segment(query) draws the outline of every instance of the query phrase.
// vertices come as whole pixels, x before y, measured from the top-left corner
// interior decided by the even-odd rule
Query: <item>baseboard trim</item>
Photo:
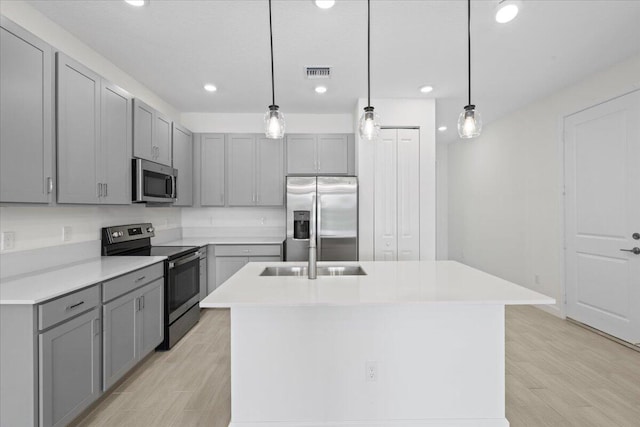
[[[509,427],[510,424],[506,418],[484,419],[434,419],[412,420],[385,420],[363,421],[320,422],[230,422],[229,427],[332,427],[454,427]]]
[[[566,317],[562,315],[561,309],[556,305],[534,305],[534,307],[553,315],[559,318],[563,319]]]
[[[573,324],[574,324],[597,334],[603,337],[622,345],[635,351],[640,352],[640,346],[620,339],[588,325],[571,318],[567,317],[566,316],[566,320]]]

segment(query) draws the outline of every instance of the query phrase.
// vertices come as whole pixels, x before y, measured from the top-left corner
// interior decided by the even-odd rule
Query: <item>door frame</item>
[[[568,117],[582,112],[589,109],[620,98],[636,92],[640,92],[640,89],[633,89],[615,96],[610,97],[590,105],[585,106],[577,110],[567,113],[562,114],[558,123],[558,133],[560,156],[559,156],[561,176],[561,190],[559,195],[561,210],[561,222],[560,226],[561,240],[561,244],[559,249],[561,264],[560,291],[560,295],[562,299],[562,304],[560,304],[560,317],[566,320],[567,306],[567,257],[566,250],[567,246],[566,223],[566,185],[567,181],[566,176],[566,135],[565,122]],[[537,306],[548,312],[549,310],[548,306]]]

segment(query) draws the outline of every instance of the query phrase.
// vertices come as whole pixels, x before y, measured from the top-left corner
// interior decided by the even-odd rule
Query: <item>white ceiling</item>
[[[181,112],[262,112],[271,102],[268,18],[268,2],[247,0],[225,1],[153,0],[144,8],[134,8],[119,0],[34,0],[29,3],[151,89]],[[493,16],[498,0],[473,0],[472,6],[472,100],[488,122],[586,76],[640,52],[640,0],[523,0],[520,15],[509,24],[497,24]],[[273,0],[273,11],[276,99],[284,113],[353,113],[358,97],[366,97],[366,2],[362,0],[337,0],[332,10],[317,9],[311,0]],[[431,1],[373,0],[372,4],[371,67],[373,98],[436,98],[438,111],[437,124],[449,126],[447,134],[453,137],[458,114],[466,103],[466,0]],[[302,68],[307,65],[330,65],[334,74],[326,83],[329,92],[321,96],[312,91],[317,81],[305,79]],[[435,90],[429,95],[419,94],[418,87],[425,84],[433,85]],[[202,90],[205,82],[216,84],[218,92],[211,94]]]

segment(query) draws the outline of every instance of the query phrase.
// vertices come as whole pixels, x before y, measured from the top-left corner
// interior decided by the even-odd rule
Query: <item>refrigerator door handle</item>
[[[315,241],[316,239],[317,254],[317,258],[322,261],[322,239],[318,236],[320,236],[321,226],[321,195],[318,193],[315,197],[316,211],[316,230],[315,235],[316,233]]]

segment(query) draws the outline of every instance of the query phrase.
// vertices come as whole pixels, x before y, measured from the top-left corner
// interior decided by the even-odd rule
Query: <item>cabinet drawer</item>
[[[281,250],[280,245],[221,245],[215,247],[215,255],[219,256],[279,256]]]
[[[162,262],[135,271],[103,283],[102,296],[102,301],[106,302],[140,287],[157,279],[164,276],[164,263]]]
[[[43,304],[38,307],[39,324],[39,330],[42,330],[90,309],[100,304],[100,297],[99,284],[89,288],[73,293]]]

